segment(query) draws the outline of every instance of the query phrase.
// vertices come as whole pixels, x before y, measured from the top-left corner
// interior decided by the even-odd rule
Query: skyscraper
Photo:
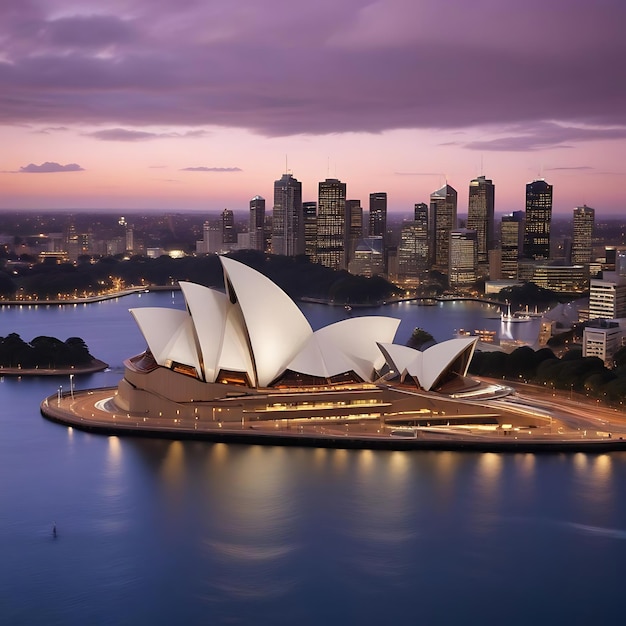
[[[250,249],[264,251],[265,243],[265,235],[264,231],[265,219],[265,199],[258,195],[250,200],[249,230],[250,240]]]
[[[428,269],[429,257],[428,232],[428,206],[424,203],[417,203],[414,207],[414,220],[405,222],[402,227],[399,245],[397,251],[398,277],[402,280],[416,283],[423,273]]]
[[[477,254],[478,264],[484,266],[488,265],[488,251],[494,248],[494,211],[495,187],[492,181],[482,175],[470,182],[469,193],[467,228],[476,230],[477,236]]]
[[[281,179],[274,182],[274,200],[272,226],[272,253],[281,255],[294,256],[304,253],[304,225],[302,213],[302,184],[289,173],[284,173]]]
[[[428,206],[424,203],[416,203],[414,207],[414,215],[416,243],[416,249],[418,266],[418,270],[421,274],[429,269],[430,252],[429,237]]]
[[[524,211],[516,211],[511,214],[502,216],[501,225],[501,272],[502,278],[514,279],[518,279],[518,263],[522,248],[524,230],[523,226],[524,220]]]
[[[477,231],[470,229],[455,229],[451,231],[450,239],[449,282],[451,288],[457,287],[468,286],[475,282],[477,278]]]
[[[234,223],[234,214],[232,210],[225,208],[221,215],[222,238],[222,242],[225,250],[231,250],[237,242],[237,234]]]
[[[305,248],[304,253],[312,262],[316,262],[317,242],[317,202],[303,202],[303,210],[304,232]]]
[[[433,265],[437,270],[448,272],[450,234],[457,224],[457,191],[447,184],[430,195],[430,217],[429,221],[430,235],[430,252]]]
[[[385,243],[386,241],[387,219],[387,193],[385,192],[370,193],[369,200],[369,236],[382,236]]]
[[[582,207],[578,207],[573,210],[573,229],[571,253],[571,260],[572,264],[588,265],[592,261],[593,253],[593,248],[592,243],[595,217],[595,213],[594,209],[583,205]]]
[[[553,187],[543,179],[538,179],[526,185],[526,209],[523,253],[526,258],[537,260],[548,260],[550,256],[550,233],[552,210]]]
[[[363,237],[363,211],[360,200],[351,199],[353,200],[346,200],[346,222],[347,228],[346,257],[346,266],[352,259],[356,248],[359,242]]]
[[[346,193],[346,184],[336,179],[329,178],[319,184],[319,195],[317,225],[317,261],[323,265],[336,269],[345,269],[345,257],[346,221],[345,211]]]

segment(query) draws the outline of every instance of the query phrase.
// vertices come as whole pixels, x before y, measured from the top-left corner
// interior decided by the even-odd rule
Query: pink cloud
[[[45,162],[39,165],[32,163],[26,166],[20,167],[19,173],[50,173],[71,172],[86,171],[80,165],[73,163],[62,165],[56,162]]]
[[[601,0],[596,3],[556,0],[548,5],[538,0],[502,2],[479,0],[475,3],[398,0],[322,2],[294,9],[286,0],[271,0],[261,3],[239,0],[226,3],[148,1],[114,2],[106,7],[118,15],[102,14],[102,5],[85,3],[94,15],[72,14],[73,2],[55,0],[45,4],[31,1],[0,14],[0,36],[5,42],[5,60],[0,63],[0,122],[14,123],[161,125],[213,125],[244,128],[269,136],[419,128],[456,128],[487,125],[535,125],[546,120],[603,126],[609,138],[612,126],[626,126],[626,83],[615,76],[615,60],[626,57],[626,44],[619,27],[626,22],[626,5],[616,0]],[[541,143],[503,139],[479,149],[533,150],[541,147]]]

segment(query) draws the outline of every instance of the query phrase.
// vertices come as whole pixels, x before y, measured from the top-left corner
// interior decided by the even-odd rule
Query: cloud
[[[572,148],[571,144],[585,141],[626,139],[626,126],[614,127],[595,127],[571,126],[549,122],[541,122],[525,126],[519,125],[513,128],[510,135],[493,139],[465,143],[464,147],[471,150],[492,151],[533,151],[560,148]]]
[[[529,151],[560,144],[523,131],[547,120],[559,120],[566,126],[626,127],[626,84],[615,70],[616,59],[626,58],[626,39],[621,31],[626,19],[626,5],[623,1],[519,0],[480,0],[478,9],[466,0],[341,0],[319,0],[291,10],[286,0],[232,0],[222,4],[189,0],[174,4],[165,0],[97,1],[0,2],[0,124],[120,125],[92,136],[107,141],[141,141],[172,136],[144,129],[169,126],[190,127],[213,125],[248,129],[266,136],[311,135],[416,128],[453,130],[472,127],[509,128],[518,123],[518,132],[478,147],[481,142],[466,144],[469,149]],[[587,141],[586,134],[570,141]],[[608,132],[601,139],[615,137]]]
[[[51,45],[63,48],[100,48],[114,44],[127,43],[133,38],[133,29],[130,21],[123,20],[115,16],[102,14],[100,15],[77,15],[59,18],[45,21],[40,33],[42,39]]]
[[[57,126],[53,127],[47,127],[36,130],[31,131],[36,134],[49,134],[57,132],[64,132],[69,130],[69,128],[65,126]]]
[[[596,169],[590,166],[564,166],[562,167],[552,167],[542,168],[546,171],[586,171]]]
[[[49,173],[70,172],[85,171],[83,167],[75,163],[73,163],[62,165],[56,162],[44,162],[44,164],[38,165],[31,163],[26,166],[20,167],[19,173]]]
[[[88,133],[85,135],[104,141],[120,141],[129,142],[144,141],[158,138],[157,134],[151,132],[131,130],[120,128],[112,128]]]
[[[189,167],[183,168],[179,171],[202,172],[224,172],[228,173],[233,172],[239,172],[244,171],[238,167],[210,167],[200,166],[198,167]]]
[[[207,132],[203,130],[193,130],[181,133],[177,132],[158,133],[120,128],[111,128],[84,134],[99,140],[106,141],[136,142],[167,138],[201,138],[206,136]]]

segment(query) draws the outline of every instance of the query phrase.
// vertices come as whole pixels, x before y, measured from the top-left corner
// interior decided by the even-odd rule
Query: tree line
[[[121,257],[103,257],[94,263],[88,258],[81,258],[77,264],[68,263],[58,264],[50,262],[26,265],[16,268],[13,274],[0,267],[0,295],[12,299],[20,289],[23,294],[35,295],[40,299],[54,299],[60,294],[81,295],[85,293],[101,293],[112,288],[121,280],[125,286],[158,285],[171,285],[181,281],[189,281],[212,287],[223,287],[223,271],[217,255],[203,255],[196,257],[189,256],[177,259],[164,256],[154,259],[142,256],[134,256],[129,259]],[[344,302],[376,304],[399,293],[398,288],[381,277],[368,278],[361,276],[354,276],[345,271],[339,271],[311,262],[305,256],[293,257],[269,255],[254,251],[239,251],[230,255],[269,277],[293,298],[311,297]]]
[[[506,379],[519,382],[521,380],[556,389],[584,394],[614,404],[618,404],[626,401],[626,347],[622,348],[615,354],[613,368],[607,368],[602,360],[596,357],[583,357],[581,348],[576,347],[569,350],[559,359],[549,347],[536,351],[526,346],[516,349],[509,354],[497,351],[491,352],[475,352],[469,368],[470,373],[481,376]]]
[[[38,368],[57,369],[90,364],[94,359],[83,339],[79,337],[70,337],[65,342],[53,337],[41,336],[35,338],[29,342],[24,341],[18,333],[12,333],[4,337],[0,337],[0,367],[30,369]]]

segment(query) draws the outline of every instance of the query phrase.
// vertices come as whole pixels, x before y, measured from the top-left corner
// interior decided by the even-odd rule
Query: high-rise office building
[[[428,221],[428,204],[421,202],[423,203],[416,203],[414,206],[414,221],[416,221],[425,224],[427,227]]]
[[[346,215],[345,217],[346,185],[337,179],[329,179],[319,183],[319,196],[317,222],[317,261],[323,265],[336,269],[345,269]]]
[[[383,242],[386,242],[387,220],[387,192],[376,192],[369,195],[369,236],[379,236],[383,237]]]
[[[552,210],[553,187],[543,179],[538,179],[526,185],[526,204],[525,225],[523,254],[527,258],[537,260],[546,260],[550,258],[550,233]]]
[[[501,225],[501,277],[509,279],[518,279],[518,266],[523,244],[524,226],[524,211],[516,211],[510,214],[502,216]]]
[[[221,215],[222,241],[225,250],[232,249],[237,242],[237,233],[235,228],[233,211],[225,208]]]
[[[302,213],[302,184],[290,174],[286,173],[274,183],[274,199],[272,225],[272,238],[271,245],[273,254],[292,256],[304,253],[304,225]]]
[[[258,195],[250,199],[249,232],[249,243],[250,249],[264,251],[265,247],[265,199]]]
[[[616,319],[626,317],[626,277],[621,276],[614,272],[608,272],[604,271],[602,279],[590,279],[590,285],[589,308],[589,319]]]
[[[457,191],[447,184],[430,195],[430,217],[429,221],[430,237],[430,252],[433,266],[437,269],[444,272],[448,272],[450,235],[457,224]]]
[[[455,229],[451,231],[449,252],[450,256],[449,265],[449,283],[452,288],[472,285],[477,279],[477,234],[475,230],[471,229]]]
[[[397,272],[399,280],[412,283],[417,283],[426,269],[428,260],[428,248],[427,239],[424,235],[422,227],[417,221],[408,221],[403,223],[400,236],[400,241],[397,248]]]
[[[414,207],[414,220],[403,223],[400,238],[400,242],[397,248],[397,273],[400,280],[411,282],[418,282],[420,278],[428,268],[429,260],[428,225],[428,206],[424,203],[417,203]]]
[[[494,247],[494,213],[495,187],[492,181],[482,175],[470,182],[469,193],[467,228],[476,230],[477,236],[477,252],[478,264],[484,267],[488,264],[489,253]]]
[[[346,222],[347,228],[346,257],[346,264],[347,266],[354,256],[354,252],[358,244],[364,236],[363,229],[363,211],[360,200],[351,199],[346,201]]]
[[[129,224],[126,228],[125,234],[126,246],[126,251],[131,253],[135,251],[135,244],[134,231],[133,226]]]
[[[573,231],[571,249],[571,260],[572,264],[578,264],[587,265],[592,262],[593,252],[593,248],[592,243],[595,218],[595,213],[594,209],[583,205],[582,207],[578,207],[573,210]]]
[[[312,262],[316,262],[317,240],[317,202],[303,202],[303,210],[304,232],[305,248],[304,253]]]

